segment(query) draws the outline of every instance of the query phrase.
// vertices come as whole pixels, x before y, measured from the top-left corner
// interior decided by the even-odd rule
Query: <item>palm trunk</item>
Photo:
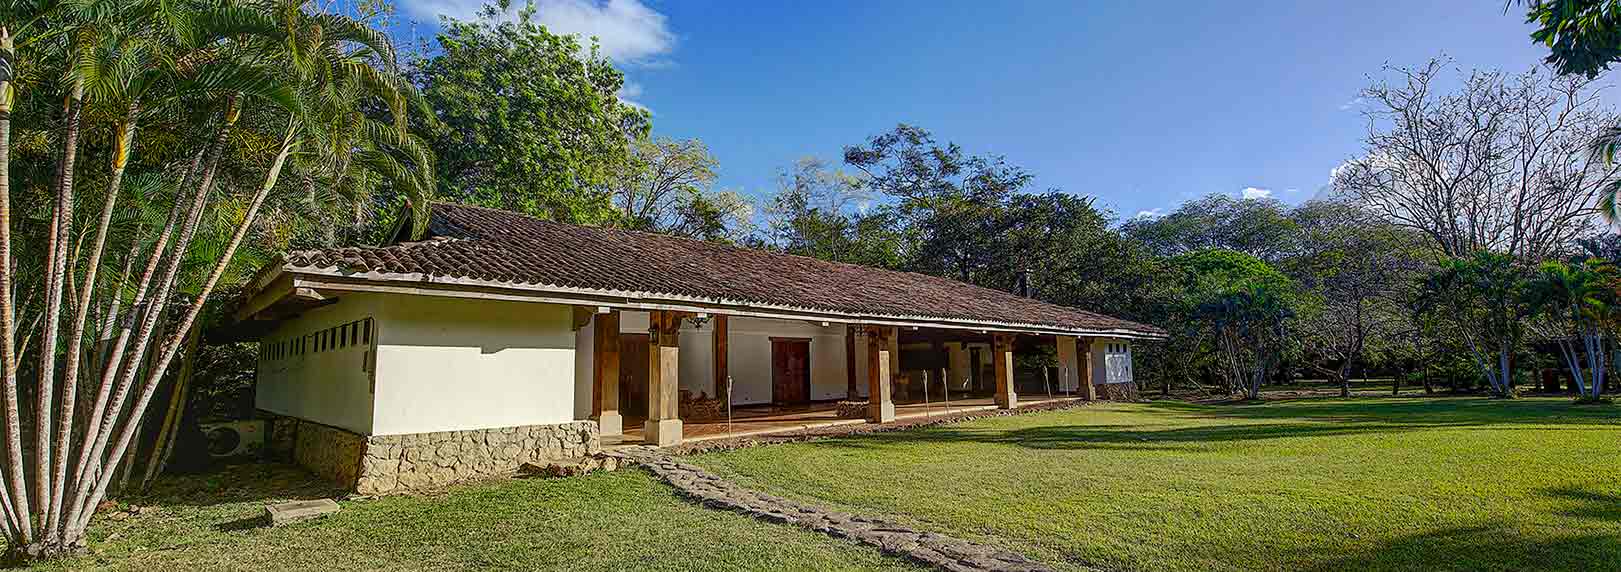
[[[184,208],[184,203],[177,195],[164,227],[159,233],[132,298],[128,311],[119,328],[118,336],[109,349],[103,366],[96,400],[90,411],[89,420],[74,471],[74,491],[83,491],[83,483],[90,478],[96,449],[92,446],[102,433],[103,420],[106,416],[114,382],[126,365],[125,350],[130,339],[136,319],[142,314],[150,286]],[[198,170],[206,149],[197,152],[182,177],[179,189],[184,189]],[[140,242],[137,236],[132,242],[130,254],[132,260],[138,250]],[[70,517],[68,521],[58,523],[64,526],[75,519]]]
[[[295,145],[296,123],[290,121],[282,146],[261,187],[256,193],[232,237],[179,326],[164,344],[162,357],[154,371],[148,373],[141,393],[133,409],[132,418],[138,417],[150,401],[162,376],[181,346],[179,338],[192,328],[205,303],[230,263],[256,218],[258,212],[270,190],[274,187],[287,158]],[[138,424],[126,419],[118,443],[111,456],[118,459],[128,447]],[[105,472],[101,477],[94,493],[85,504],[75,508],[94,507],[105,494],[111,475]],[[80,519],[72,521],[76,526],[68,532],[74,539],[82,534],[95,511],[89,509]]]
[[[206,167],[193,195],[185,200],[185,223],[181,225],[173,249],[164,256],[164,273],[157,283],[156,295],[151,298],[150,307],[145,309],[139,330],[118,371],[116,387],[112,390],[113,396],[105,413],[95,423],[100,426],[93,444],[89,444],[89,463],[81,470],[72,510],[66,524],[70,526],[81,520],[84,499],[90,494],[87,481],[101,468],[111,434],[128,397],[141,363],[149,347],[154,344],[153,333],[166,308],[186,253],[195,232],[198,213],[205,206],[228,132],[236,117],[234,101],[231,110],[227,112],[227,120],[208,149]],[[101,482],[110,479],[114,470],[101,471]],[[121,453],[104,458],[116,463]],[[155,260],[163,251],[155,249],[153,255]],[[180,212],[172,209],[171,215]],[[82,533],[69,532],[70,536]],[[177,196],[177,204],[183,201]]]
[[[16,87],[7,76],[0,84],[0,306],[0,338],[0,368],[3,372],[3,384],[0,389],[4,394],[7,455],[5,473],[8,489],[6,502],[11,523],[7,528],[8,536],[14,545],[31,543],[33,534],[25,480],[21,441],[20,412],[18,396],[15,314],[13,305],[10,219],[9,172],[11,123],[10,119]],[[15,58],[12,36],[0,28],[0,59],[7,70],[12,69]]]
[[[109,229],[134,140],[139,103],[131,103],[114,148],[112,171],[94,240],[90,250],[84,278],[77,298],[79,302],[69,336],[67,357],[63,377],[63,393],[60,404],[61,411],[56,434],[55,447],[58,454],[54,469],[54,478],[47,523],[48,530],[56,531],[63,499],[67,468],[67,453],[70,449],[81,359],[81,349],[90,308]]]
[[[167,461],[167,454],[172,444],[185,408],[185,402],[194,368],[200,328],[193,327],[187,339],[181,366],[172,390],[169,404],[154,443],[153,452],[148,459],[141,483],[141,488],[145,491]]]
[[[48,541],[54,540],[55,535],[46,524],[52,489],[52,421],[57,345],[62,319],[62,294],[66,278],[75,205],[73,188],[78,140],[83,107],[83,83],[76,79],[67,108],[62,157],[58,164],[56,179],[56,205],[54,211],[54,234],[48,249],[50,256],[45,286],[46,310],[41,348],[35,417],[35,488],[34,507],[36,516],[41,526],[46,526],[45,534]]]

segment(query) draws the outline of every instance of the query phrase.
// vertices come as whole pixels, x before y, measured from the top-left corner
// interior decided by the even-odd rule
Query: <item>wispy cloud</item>
[[[622,102],[628,105],[645,110],[649,110],[646,106],[635,100],[643,94],[643,86],[639,83],[626,79],[617,94],[618,99]]]
[[[1246,200],[1270,198],[1273,194],[1273,190],[1254,187],[1246,187],[1240,191],[1241,197]]]
[[[1143,210],[1139,211],[1132,219],[1153,219],[1162,217],[1166,215],[1163,208],[1152,208],[1154,209]]]
[[[1348,111],[1365,106],[1367,102],[1366,98],[1358,96],[1340,105],[1339,110],[1344,111]]]
[[[669,27],[665,16],[637,0],[535,0],[535,21],[554,33],[580,36],[585,42],[594,37],[598,39],[603,55],[621,64],[657,66],[668,64],[662,58],[674,49],[677,39]],[[436,20],[440,15],[462,20],[476,19],[483,5],[483,0],[400,0],[400,5],[409,17],[425,20]],[[523,4],[515,1],[514,11]]]

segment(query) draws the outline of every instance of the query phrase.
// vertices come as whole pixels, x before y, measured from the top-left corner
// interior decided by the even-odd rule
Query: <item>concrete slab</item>
[[[266,516],[269,525],[274,527],[324,516],[338,512],[340,508],[338,504],[331,499],[308,500],[294,501],[265,506]]]

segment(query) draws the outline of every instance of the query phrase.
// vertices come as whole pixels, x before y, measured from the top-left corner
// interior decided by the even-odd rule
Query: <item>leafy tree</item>
[[[1028,185],[1032,176],[998,156],[967,156],[956,143],[938,144],[927,130],[903,124],[888,132],[869,138],[866,143],[845,148],[844,162],[866,174],[868,187],[894,200],[893,211],[899,222],[908,229],[912,239],[907,268],[918,272],[951,277],[970,283],[992,286],[982,274],[998,262],[998,252],[991,242],[1010,227],[1006,209],[1013,195]]]
[[[312,178],[334,184],[345,176],[387,176],[362,155],[401,142],[406,99],[386,35],[353,18],[327,14],[294,0],[243,5],[202,2],[11,3],[0,6],[0,21],[22,24],[0,32],[0,56],[24,72],[0,79],[0,321],[6,446],[0,506],[9,551],[22,558],[50,556],[83,548],[85,530],[134,440],[158,385],[197,329],[200,315],[254,231],[295,152],[330,158],[348,157],[349,168],[308,160]],[[356,109],[389,110],[394,132],[363,126],[354,133],[388,133],[388,137],[349,136],[328,131],[332,124],[356,124]],[[16,276],[39,276],[42,302],[15,311]],[[11,250],[13,222],[26,229],[44,228],[40,249]],[[27,143],[16,146],[24,160],[11,156],[13,121],[27,140],[50,141],[60,152]],[[86,215],[73,207],[80,196],[100,199],[100,211]],[[77,169],[80,156],[107,159],[107,171]],[[100,322],[102,344],[83,347],[89,324]],[[11,195],[12,165],[19,165],[21,200]],[[20,389],[19,370],[36,375],[39,382]],[[19,389],[33,392],[32,416],[23,406]],[[121,260],[107,261],[107,249],[128,252]],[[53,110],[66,100],[68,109],[59,122]],[[34,353],[22,355],[36,329]],[[308,149],[316,144],[335,148],[333,153]],[[21,204],[23,217],[13,217],[12,206]],[[23,436],[34,439],[25,456]],[[19,322],[30,332],[18,340]]]
[[[631,143],[631,159],[621,166],[609,184],[626,227],[642,230],[654,230],[673,227],[679,224],[673,218],[680,209],[680,203],[704,195],[713,183],[718,162],[701,141],[695,139],[682,141],[661,138],[654,140],[638,140]]]
[[[586,52],[574,37],[554,35],[535,22],[532,2],[510,16],[505,5],[486,6],[477,21],[444,20],[437,38],[440,51],[416,62],[411,76],[435,114],[428,140],[437,161],[441,195],[562,221],[595,224],[610,222],[617,216],[608,186],[614,174],[632,160],[631,142],[649,134],[649,113],[617,99],[625,78],[594,46]]]
[[[1281,202],[1271,199],[1237,199],[1226,195],[1212,194],[1185,203],[1169,214],[1156,218],[1142,217],[1128,221],[1122,228],[1122,233],[1144,244],[1157,255],[1169,257],[1210,249],[1224,249],[1247,253],[1273,265],[1293,255],[1297,249],[1299,240],[1296,222],[1290,218],[1287,208]]]
[[[1494,395],[1513,398],[1512,360],[1521,338],[1523,320],[1531,314],[1527,293],[1529,273],[1519,261],[1505,253],[1478,252],[1469,257],[1444,259],[1438,267],[1423,279],[1421,299],[1426,312],[1448,326],[1451,334],[1460,339],[1479,370],[1486,378]]]
[[[1605,339],[1606,334],[1613,331],[1621,315],[1618,311],[1617,300],[1618,277],[1615,268],[1606,261],[1595,259],[1586,259],[1570,263],[1551,261],[1543,263],[1531,280],[1528,289],[1532,307],[1539,312],[1540,319],[1531,323],[1546,338],[1556,343],[1583,399],[1596,401],[1602,397],[1606,377],[1609,346]]]
[[[1385,222],[1355,204],[1333,201],[1312,201],[1296,209],[1290,216],[1300,233],[1300,253],[1285,264],[1289,274],[1299,282],[1306,300],[1300,312],[1301,340],[1306,345],[1309,364],[1341,387],[1341,396],[1349,396],[1349,370],[1353,363],[1365,359],[1369,350],[1401,344],[1400,335],[1411,328],[1403,304],[1411,284],[1423,267],[1424,245],[1419,237]]]
[[[788,253],[827,260],[894,269],[902,265],[909,242],[893,212],[887,208],[871,208],[864,179],[831,169],[818,159],[804,159],[779,175],[778,190],[765,207],[766,233],[764,244]]]
[[[1537,26],[1531,35],[1532,40],[1547,46],[1551,53],[1544,59],[1562,75],[1578,74],[1593,78],[1608,70],[1611,65],[1621,59],[1621,3],[1616,0],[1526,0],[1526,21]]]
[[[1288,323],[1294,313],[1297,299],[1295,282],[1255,257],[1237,251],[1214,249],[1179,256],[1171,262],[1180,272],[1184,290],[1179,335],[1193,337],[1212,347],[1218,359],[1217,365],[1228,391],[1252,399],[1258,398],[1261,385],[1270,370],[1276,366],[1288,343]]]

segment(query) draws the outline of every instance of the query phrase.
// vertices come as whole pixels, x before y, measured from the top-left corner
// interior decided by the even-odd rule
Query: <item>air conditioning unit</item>
[[[266,422],[262,420],[242,420],[200,424],[200,428],[206,438],[208,454],[215,459],[245,457],[255,457],[260,456],[265,444]]]

